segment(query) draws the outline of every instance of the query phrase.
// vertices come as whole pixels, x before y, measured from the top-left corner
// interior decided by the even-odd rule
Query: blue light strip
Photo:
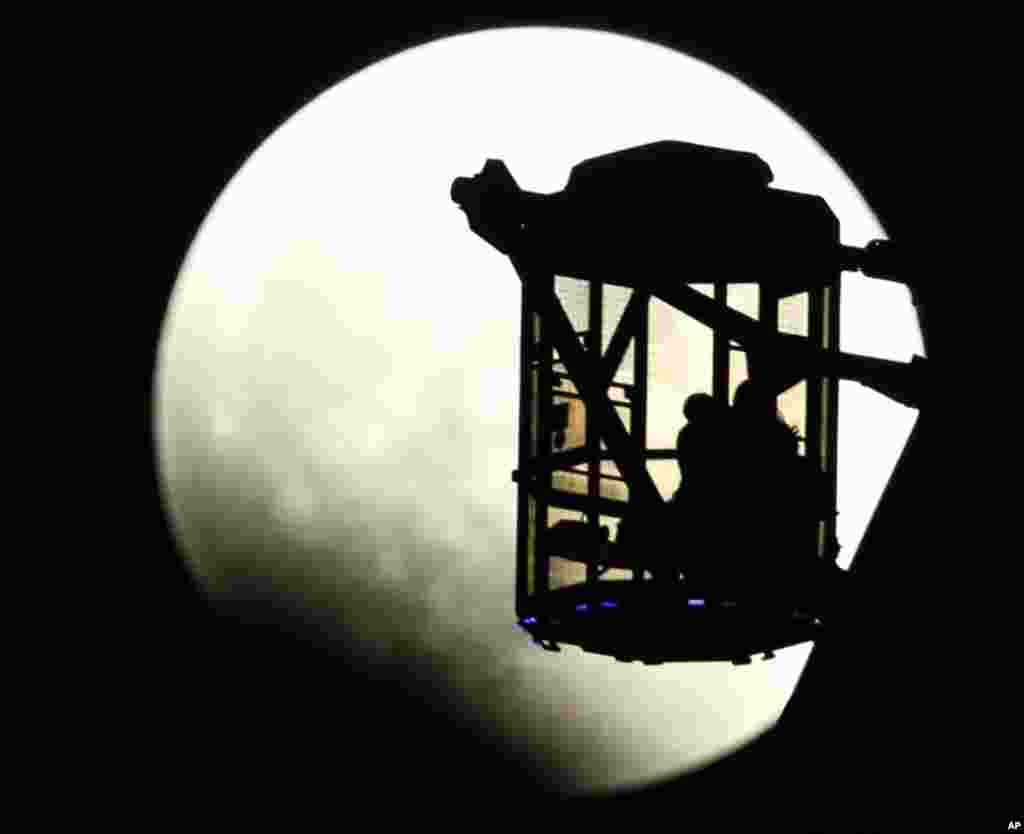
[[[525,618],[521,621],[523,625],[529,625],[534,624],[538,621],[536,617],[531,616]]]
[[[602,601],[598,604],[603,608],[615,608],[619,605],[617,602],[609,601]]]
[[[590,609],[590,605],[587,603],[582,603],[575,606],[575,610],[578,612],[588,612]]]
[[[706,604],[704,599],[688,599],[687,604],[691,607],[702,607]]]

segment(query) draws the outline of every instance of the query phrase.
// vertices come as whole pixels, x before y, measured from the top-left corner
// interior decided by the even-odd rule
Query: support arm
[[[651,289],[663,301],[741,344],[751,354],[766,361],[772,370],[768,375],[779,393],[807,376],[828,376],[856,381],[904,405],[918,409],[928,398],[932,387],[927,360],[917,357],[907,363],[820,349],[809,344],[803,337],[776,332],[755,320],[704,295],[684,283],[665,283]]]

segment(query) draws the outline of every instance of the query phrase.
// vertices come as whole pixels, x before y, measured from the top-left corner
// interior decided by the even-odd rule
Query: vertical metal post
[[[601,450],[599,436],[599,422],[596,409],[588,403],[586,407],[586,444],[588,451],[588,504],[591,508],[587,514],[588,528],[594,542],[599,541],[600,527],[600,519],[597,506],[600,490]],[[594,360],[602,355],[603,329],[603,282],[594,280],[588,282],[588,297],[589,303],[586,346],[589,356]],[[596,578],[596,565],[589,561],[586,566],[586,576],[588,582]],[[602,394],[607,396],[607,388]]]
[[[630,434],[641,453],[645,453],[647,448],[647,436],[648,374],[649,318],[651,293],[633,290],[640,293],[642,308],[634,338],[634,392],[630,420]]]
[[[832,496],[837,495],[839,388],[839,378],[834,376],[825,379],[823,383],[823,406],[826,419],[823,435],[823,455],[826,462],[825,470]],[[826,324],[823,347],[831,353],[838,354],[840,350],[840,318],[841,272],[837,272],[833,281],[823,289]],[[823,532],[824,546],[828,547],[835,536],[836,520],[835,516],[826,519]]]
[[[649,323],[651,294],[635,288],[633,293],[639,293],[642,306],[633,339],[634,353],[634,387],[631,401],[632,405],[630,413],[630,434],[643,455],[646,464],[647,434],[646,429],[647,421],[649,342]],[[633,580],[643,580],[643,570],[633,570]]]
[[[520,380],[517,493],[516,568],[516,593],[515,604],[517,616],[524,617],[529,588],[529,572],[532,568],[529,559],[530,524],[529,507],[530,480],[527,474],[529,466],[532,428],[531,423],[532,400],[531,393],[531,366],[533,359],[532,313],[529,284],[522,281],[522,302],[520,334]]]
[[[765,284],[760,284],[758,317],[759,321],[772,331],[778,331],[779,325],[779,296],[772,288]]]
[[[544,477],[543,492],[545,496],[552,484],[552,476],[547,465],[552,453],[553,370],[554,349],[544,316],[540,316],[539,364],[538,407],[539,412],[538,431],[538,450],[537,459],[545,473]],[[548,501],[545,497],[538,500],[536,519],[536,538],[537,556],[535,562],[535,590],[539,594],[549,591],[550,575],[549,555],[546,535],[548,524]],[[533,309],[537,309],[541,299],[549,298],[555,293],[555,276],[551,274],[538,279],[530,291],[534,294]]]
[[[826,477],[831,499],[835,499],[837,484],[838,391],[839,382],[837,377],[812,376],[808,380],[806,455],[820,466]],[[808,339],[811,344],[828,352],[839,353],[839,279],[835,278],[832,282],[809,292],[809,324]],[[835,535],[835,516],[827,518],[819,527],[818,546],[819,556],[824,554]]]
[[[825,380],[820,376],[814,375],[807,378],[806,408],[805,454],[810,461],[826,471],[827,457],[826,445],[824,439],[827,434],[827,423],[828,401],[825,391]],[[827,309],[824,288],[819,287],[809,290],[808,329],[808,340],[811,345],[817,347],[824,347],[825,339]],[[819,556],[823,555],[828,539],[827,522],[818,525],[817,548]]]
[[[713,332],[713,359],[712,382],[712,396],[722,405],[728,406],[729,402],[729,363],[730,359],[729,340],[727,336],[716,328]],[[723,306],[727,304],[727,297],[728,285],[724,282],[715,282],[714,287],[714,300]]]

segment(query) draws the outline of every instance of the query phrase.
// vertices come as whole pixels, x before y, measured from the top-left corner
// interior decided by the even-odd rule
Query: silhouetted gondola
[[[521,369],[516,608],[520,623],[544,647],[556,651],[562,642],[627,661],[749,661],[750,657],[814,639],[856,607],[849,576],[836,566],[835,505],[838,379],[854,379],[906,404],[918,405],[926,393],[925,362],[905,364],[845,354],[838,350],[840,272],[856,268],[889,279],[893,248],[881,241],[862,251],[840,245],[838,221],[820,197],[770,188],[772,170],[754,154],[668,141],[601,156],[576,165],[563,192],[547,195],[521,191],[502,162],[489,159],[479,175],[454,181],[451,192],[476,233],[510,258],[522,281]],[[711,397],[727,406],[737,352],[774,413],[775,398],[801,384],[799,391],[804,449],[767,468],[769,477],[785,470],[791,505],[773,500],[771,484],[757,492],[735,459],[723,454],[723,485],[712,499],[694,500],[685,481],[675,497],[653,473],[659,462],[676,460],[675,448],[648,448],[648,392],[657,374],[648,366],[652,297],[713,332]],[[759,295],[756,317],[729,306],[731,286],[757,283]],[[804,334],[779,333],[781,305],[802,315]],[[691,284],[714,285],[713,294],[696,290]]]

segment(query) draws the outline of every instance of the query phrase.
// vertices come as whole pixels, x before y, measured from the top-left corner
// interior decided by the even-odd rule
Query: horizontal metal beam
[[[591,458],[586,447],[577,447],[561,451],[542,459],[537,459],[521,469],[513,473],[513,481],[519,482],[524,474],[529,478],[534,478],[548,475],[555,471],[567,471]],[[675,460],[679,453],[674,449],[649,449],[643,451],[642,456],[645,460]],[[608,452],[599,455],[600,462],[614,462],[614,457]]]
[[[554,389],[551,395],[558,397],[563,397],[569,399],[575,399],[585,401],[585,397],[581,394],[572,392],[567,392],[556,389]],[[633,408],[633,402],[626,400],[618,400],[608,399],[614,405],[627,408]]]
[[[711,299],[681,282],[671,284],[663,283],[652,289],[653,293],[667,303],[724,335],[741,343],[749,354],[758,354],[772,366],[774,387],[781,393],[801,379],[811,376],[833,377],[855,381],[905,405],[919,408],[927,398],[930,386],[926,360],[916,357],[910,364],[854,354],[825,350],[813,345],[804,337],[777,332],[740,312]]]
[[[583,493],[579,494],[552,488],[540,488],[532,493],[540,500],[546,501],[549,505],[582,512],[590,513],[596,508],[600,514],[620,518],[624,517],[631,512],[632,502],[599,496],[595,498]]]

